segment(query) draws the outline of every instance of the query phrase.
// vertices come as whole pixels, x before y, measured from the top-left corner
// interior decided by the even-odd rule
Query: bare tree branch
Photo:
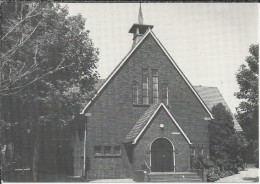
[[[62,66],[61,67],[62,63],[66,60],[64,59],[63,59],[58,66],[53,69],[54,70],[49,71],[46,73],[40,76],[38,75],[32,80],[28,82],[17,86],[9,89],[5,87],[4,89],[0,89],[0,95],[4,95],[2,96],[8,95],[15,94],[19,92],[26,87],[31,84],[49,75],[50,74],[51,74],[58,71],[69,67],[75,64],[76,63],[72,63],[68,65]],[[9,91],[13,91],[16,90],[15,92],[11,92]],[[17,79],[15,82],[17,82],[19,80]],[[14,83],[14,82],[12,83],[13,85]],[[10,87],[9,84],[8,86]],[[5,92],[6,91],[8,92]]]
[[[27,36],[25,40],[23,40],[23,38],[19,40],[18,39],[18,43],[20,40],[21,42],[13,48],[8,51],[8,52],[3,55],[2,56],[3,61],[6,57],[11,55],[20,47],[29,39],[36,30],[38,27],[40,23],[39,21],[38,23],[33,30],[34,31],[30,31],[32,32]],[[10,53],[12,54],[9,54]]]
[[[17,27],[28,18],[30,17],[30,13],[31,14],[36,10],[39,5],[38,3],[37,6],[34,7],[25,17],[21,20],[13,27],[0,39],[2,40],[6,37]]]

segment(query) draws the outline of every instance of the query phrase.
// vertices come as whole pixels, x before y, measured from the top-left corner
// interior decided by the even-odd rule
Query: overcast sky
[[[249,55],[248,49],[250,45],[258,43],[258,4],[240,3],[142,3],[144,23],[154,25],[153,31],[184,73],[189,80],[194,85],[212,86],[218,87],[233,112],[238,105],[239,102],[233,94],[239,90],[236,80],[235,75],[240,65],[245,62],[245,57]],[[139,4],[135,3],[68,3],[70,15],[75,15],[80,13],[86,19],[86,29],[90,31],[90,35],[96,47],[100,49],[100,60],[98,66],[98,70],[102,78],[106,78],[127,53],[130,49],[132,44],[132,35],[128,32],[133,23],[137,23],[138,18]]]

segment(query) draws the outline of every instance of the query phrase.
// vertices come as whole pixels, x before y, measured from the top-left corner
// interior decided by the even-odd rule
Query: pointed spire
[[[133,47],[135,46],[142,37],[146,31],[153,28],[155,26],[151,25],[145,25],[144,22],[143,17],[141,4],[141,0],[140,0],[140,4],[138,18],[138,23],[132,25],[132,26],[128,32],[133,34]]]
[[[138,22],[139,24],[143,24],[143,17],[141,5],[141,1],[140,4],[138,17]]]

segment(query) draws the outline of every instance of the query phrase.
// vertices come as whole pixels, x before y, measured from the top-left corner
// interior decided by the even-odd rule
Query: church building
[[[74,160],[74,176],[83,176],[88,179],[101,178],[132,178],[136,170],[148,169],[151,173],[162,172],[189,172],[191,168],[191,154],[198,153],[207,156],[209,155],[209,136],[208,125],[213,117],[209,108],[170,55],[152,30],[154,26],[143,23],[142,11],[140,6],[138,24],[133,24],[129,31],[133,36],[133,45],[131,49],[124,58],[113,71],[98,89],[95,95],[84,108],[81,114],[84,120],[84,125],[74,134],[74,150],[73,154]]]

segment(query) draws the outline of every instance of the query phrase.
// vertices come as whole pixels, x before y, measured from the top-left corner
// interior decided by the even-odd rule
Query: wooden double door
[[[171,142],[168,139],[164,138],[158,138],[152,143],[151,148],[151,171],[154,172],[170,172],[174,171],[174,159],[173,146]]]

